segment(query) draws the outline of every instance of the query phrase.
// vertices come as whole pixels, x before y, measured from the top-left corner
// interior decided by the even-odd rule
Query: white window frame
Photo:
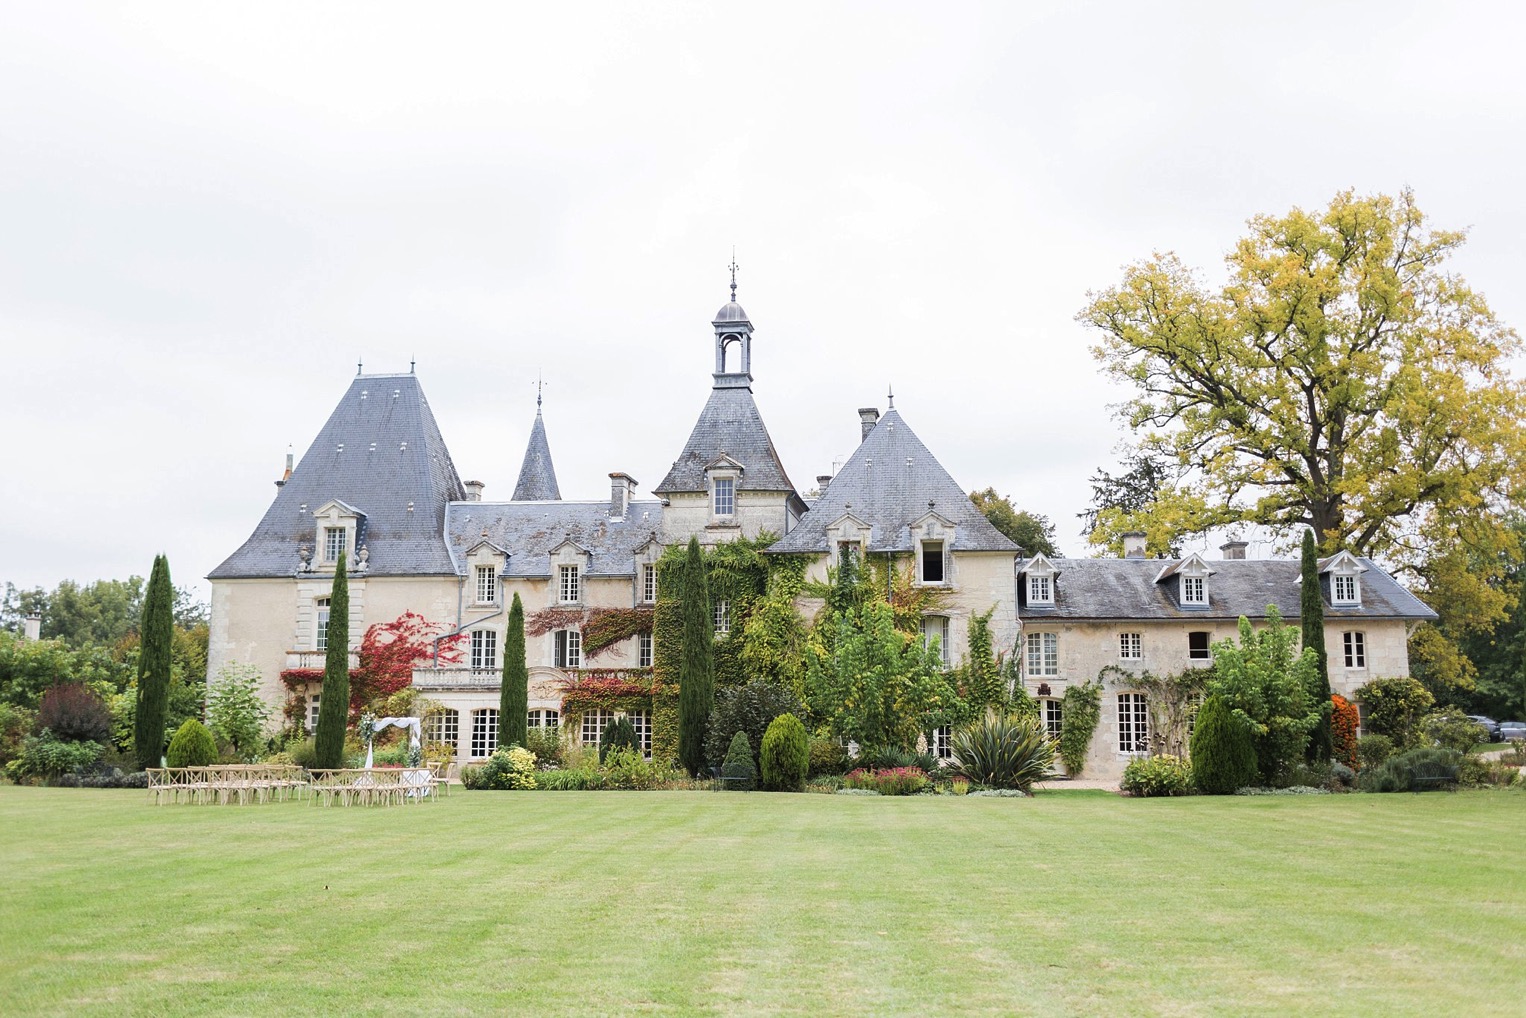
[[[1188,661],[1197,661],[1208,662],[1212,660],[1212,635],[1210,631],[1188,631]],[[1201,655],[1195,654],[1192,645],[1192,637],[1195,632],[1202,632],[1205,638],[1203,651]]]
[[[497,570],[495,566],[489,565],[479,565],[475,567],[476,583],[476,604],[497,604]]]
[[[1029,574],[1028,579],[1028,604],[1033,605],[1052,605],[1054,601],[1053,594],[1054,590],[1052,576],[1045,574]]]
[[[637,668],[644,668],[653,667],[654,656],[653,651],[653,636],[650,632],[637,633]]]
[[[470,631],[470,653],[471,671],[476,672],[492,672],[498,670],[497,647],[497,631],[490,629],[475,629]]]
[[[595,708],[585,712],[582,716],[580,727],[580,741],[582,745],[596,748],[600,745],[603,730],[606,725],[616,717],[615,712],[601,708]]]
[[[1058,634],[1050,632],[1027,633],[1026,642],[1028,675],[1038,677],[1055,677],[1059,675],[1058,662]]]
[[[471,737],[469,747],[469,759],[484,759],[492,755],[497,747],[499,724],[498,710],[494,708],[485,708],[472,711]]]
[[[322,597],[316,599],[314,603],[315,608],[314,647],[315,651],[326,651],[328,633],[330,621],[331,597]]]
[[[1367,670],[1367,659],[1365,635],[1364,631],[1347,631],[1343,634],[1343,654],[1346,670]]]
[[[1119,637],[1119,657],[1121,661],[1142,661],[1142,632],[1120,632]]]
[[[736,478],[729,476],[712,478],[712,515],[716,517],[729,518],[736,516]]]
[[[1208,606],[1207,585],[1207,578],[1202,576],[1181,576],[1181,600],[1183,605]]]
[[[560,722],[560,713],[558,709],[532,709],[528,711],[527,727],[540,729],[555,730],[559,728]]]
[[[309,694],[307,698],[307,731],[310,733],[315,731],[318,723],[321,691]]]
[[[1137,692],[1118,693],[1116,704],[1119,753],[1143,754],[1149,751],[1149,730],[1148,707],[1145,695]]]
[[[727,636],[730,632],[730,623],[729,600],[725,599],[717,599],[713,605],[713,631],[715,636]]]
[[[930,748],[931,753],[937,760],[949,760],[953,759],[952,744],[952,726],[945,725],[932,729],[932,744]]]
[[[652,728],[651,715],[649,711],[639,709],[626,711],[624,716],[631,722],[636,734],[637,747],[644,757],[650,757],[652,750]]]
[[[642,603],[655,603],[657,596],[657,577],[658,573],[656,563],[647,563],[642,566],[643,574]]]
[[[459,749],[460,729],[460,711],[452,708],[439,708],[426,714],[424,721],[424,737],[426,741],[450,746]]]
[[[556,667],[568,670],[574,670],[582,668],[581,631],[574,629],[554,630],[554,659]]]
[[[348,537],[347,528],[343,526],[323,526],[323,564],[337,564],[340,555],[348,550]]]
[[[1339,606],[1360,606],[1361,602],[1360,594],[1359,577],[1355,574],[1333,574],[1332,579],[1332,605]]]
[[[576,604],[581,602],[581,568],[577,565],[564,565],[559,566],[559,603],[566,604]]]
[[[951,656],[950,643],[951,625],[949,616],[941,615],[929,615],[923,617],[922,629],[923,633],[923,646],[929,646],[931,638],[935,636],[939,639],[940,657],[944,665],[950,664]],[[929,632],[930,626],[937,631]]]
[[[1046,734],[1051,739],[1057,740],[1060,736],[1063,717],[1062,701],[1057,698],[1046,698],[1040,700],[1040,715],[1041,723]]]

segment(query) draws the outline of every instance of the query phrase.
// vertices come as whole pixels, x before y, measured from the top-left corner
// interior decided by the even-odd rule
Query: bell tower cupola
[[[753,327],[746,313],[736,300],[736,265],[734,259],[731,265],[731,300],[718,311],[712,323],[715,334],[715,353],[714,388],[749,388],[752,382],[750,348]]]

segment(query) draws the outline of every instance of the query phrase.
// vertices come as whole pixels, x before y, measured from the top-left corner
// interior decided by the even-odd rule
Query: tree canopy
[[[1040,553],[1050,557],[1057,557],[1059,553],[1054,543],[1055,529],[1051,521],[1044,515],[1016,509],[1009,496],[999,495],[992,486],[984,490],[970,493],[971,500],[997,530],[1019,545],[1028,556]]]

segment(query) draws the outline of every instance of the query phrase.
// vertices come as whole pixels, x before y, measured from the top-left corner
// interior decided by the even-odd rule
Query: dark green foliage
[[[985,613],[971,616],[967,627],[968,641],[968,654],[962,669],[966,702],[973,711],[982,712],[989,708],[1004,708],[1008,699],[1006,687],[993,651],[990,621],[995,610],[994,606]]]
[[[513,596],[506,623],[499,720],[499,734],[498,745],[505,748],[513,745],[526,746],[528,730],[528,673],[526,655],[524,612],[520,597],[517,591]]]
[[[1211,695],[1205,700],[1198,713],[1190,744],[1192,780],[1198,790],[1208,794],[1230,795],[1240,788],[1254,784],[1257,774],[1257,760],[1252,736],[1245,723],[1234,715],[1221,696]]]
[[[970,499],[995,528],[1019,546],[1028,558],[1040,553],[1052,558],[1059,556],[1055,543],[1055,527],[1046,516],[1016,509],[1008,496],[1000,495],[991,486],[983,491],[970,493]]]
[[[319,716],[315,731],[317,765],[319,769],[335,769],[344,767],[344,747],[349,708],[349,602],[345,553],[341,551],[336,567],[330,598],[330,611],[324,676],[321,690]]]
[[[848,771],[850,762],[846,747],[835,739],[814,737],[809,740],[808,749],[809,763],[808,776],[813,779],[818,777],[840,775],[844,774]]]
[[[1134,797],[1159,797],[1189,795],[1193,790],[1193,779],[1192,766],[1186,761],[1172,755],[1162,755],[1151,757],[1136,757],[1126,765],[1120,784],[1121,791]]]
[[[84,771],[95,765],[102,755],[103,747],[100,743],[62,740],[55,737],[51,731],[44,730],[40,735],[25,737],[17,757],[8,764],[5,773],[15,782],[26,782],[35,780],[54,781],[64,774]]]
[[[792,714],[785,714],[777,718],[770,724],[763,737],[760,756],[762,781],[765,789],[776,791],[803,791],[809,765],[808,737],[803,724]]]
[[[710,714],[706,736],[706,759],[711,766],[719,766],[727,755],[736,733],[746,733],[750,745],[759,747],[769,724],[776,718],[788,712],[800,716],[800,704],[792,691],[766,682],[754,681],[743,687],[716,689],[714,710]]]
[[[197,719],[187,719],[176,732],[170,742],[166,757],[167,766],[174,767],[206,766],[217,762],[217,750],[215,740],[209,730]]]
[[[1061,734],[1056,748],[1068,774],[1074,778],[1082,773],[1089,747],[1099,720],[1102,687],[1098,682],[1068,685],[1062,698]],[[1037,719],[1036,709],[1033,716]]]
[[[1305,529],[1303,537],[1302,549],[1300,619],[1302,647],[1314,649],[1317,655],[1317,666],[1309,678],[1309,690],[1311,702],[1322,707],[1319,725],[1311,732],[1306,754],[1310,763],[1328,761],[1333,755],[1331,724],[1332,709],[1324,626],[1323,598],[1319,580],[1317,551],[1312,529]]]
[[[631,721],[626,716],[620,716],[606,723],[601,735],[599,749],[599,759],[601,764],[606,761],[610,753],[618,749],[624,749],[639,752],[636,732]]]
[[[1411,677],[1376,679],[1355,690],[1355,698],[1368,709],[1362,723],[1365,731],[1390,737],[1396,748],[1403,749],[1416,745],[1420,737],[1419,722],[1434,707],[1434,698],[1421,683]]]
[[[1034,720],[988,715],[972,727],[953,734],[952,750],[958,761],[956,772],[985,787],[1029,792],[1033,783],[1047,776],[1054,761],[1054,746]]]
[[[1357,745],[1358,758],[1364,770],[1379,766],[1393,756],[1395,749],[1394,741],[1387,736],[1378,734],[1368,734],[1359,739]]]
[[[713,625],[705,564],[697,539],[691,536],[684,562],[682,586],[682,647],[679,675],[678,759],[681,765],[697,778],[705,772],[705,732],[709,716],[714,704],[713,664]]]
[[[44,695],[38,708],[36,724],[38,729],[48,729],[60,740],[85,741],[106,743],[111,736],[112,726],[111,712],[101,697],[82,683],[64,683],[51,687]]]
[[[174,590],[171,583],[167,558],[161,554],[155,559],[144,600],[140,628],[140,649],[134,735],[134,747],[140,768],[159,767],[164,746],[165,725],[172,660]]]
[[[1437,790],[1456,786],[1463,756],[1451,750],[1437,747],[1424,747],[1395,756],[1378,766],[1366,769],[1357,777],[1357,789],[1368,792],[1392,792]]]
[[[721,778],[728,779],[727,786],[741,790],[751,789],[756,782],[757,774],[751,747],[747,734],[742,731],[737,731],[730,744],[721,767]]]
[[[833,577],[833,585],[825,600],[828,613],[843,613],[862,606],[867,592],[864,588],[862,568],[857,555],[849,544],[845,543],[840,546],[838,561]]]

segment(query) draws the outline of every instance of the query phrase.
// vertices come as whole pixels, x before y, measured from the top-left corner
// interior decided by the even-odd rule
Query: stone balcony
[[[465,689],[498,688],[501,683],[501,672],[497,670],[475,670],[465,664],[427,668],[414,668],[412,685],[419,689]]]
[[[323,670],[326,665],[327,652],[320,650],[305,651],[297,650],[289,650],[286,655],[286,670],[307,669]],[[352,671],[358,667],[358,653],[353,651],[349,655],[349,667]]]

